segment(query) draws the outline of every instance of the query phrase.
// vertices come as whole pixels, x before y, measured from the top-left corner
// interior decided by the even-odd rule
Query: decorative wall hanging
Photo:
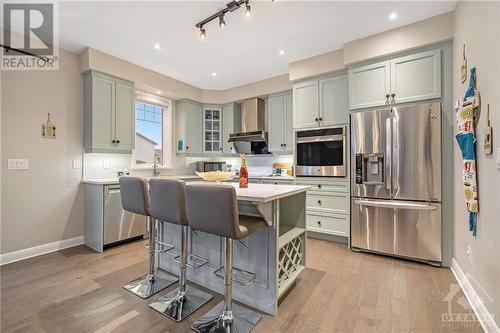
[[[465,44],[463,44],[463,60],[461,70],[461,83],[464,83],[467,79],[467,74],[468,70],[467,65],[467,60],[465,52]]]
[[[463,169],[464,194],[467,211],[469,212],[469,229],[475,237],[477,230],[477,215],[479,211],[478,200],[478,193],[476,169],[476,141],[474,129],[475,127],[475,121],[478,115],[477,112],[480,102],[479,93],[476,88],[476,72],[475,68],[471,68],[469,86],[463,100],[459,100],[455,102],[455,110],[457,122],[457,130],[456,139],[462,153],[463,163],[462,165]]]
[[[484,131],[484,154],[487,155],[491,155],[493,151],[492,134],[492,128],[490,122],[489,113],[490,109],[489,108],[489,104],[487,104],[487,126]]]
[[[55,139],[56,137],[56,125],[51,121],[50,117],[50,113],[48,113],[48,118],[46,122],[47,123],[42,123],[42,138]]]

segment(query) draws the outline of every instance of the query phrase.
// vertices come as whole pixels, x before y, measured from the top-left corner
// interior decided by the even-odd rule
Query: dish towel
[[[456,139],[462,153],[463,163],[463,172],[464,194],[467,211],[469,212],[469,229],[475,237],[477,229],[477,214],[479,210],[478,201],[478,193],[476,169],[476,140],[474,131],[476,114],[480,101],[479,93],[475,88],[476,73],[475,68],[471,68],[469,86],[467,91],[463,100],[459,100],[455,102],[455,110],[457,122],[457,130]]]

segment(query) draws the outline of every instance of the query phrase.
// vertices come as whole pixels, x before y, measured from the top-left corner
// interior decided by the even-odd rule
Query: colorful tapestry
[[[478,193],[476,169],[476,151],[475,124],[476,112],[480,102],[479,94],[475,88],[475,82],[476,76],[475,67],[470,70],[470,81],[468,89],[463,100],[459,100],[455,102],[455,109],[457,125],[457,130],[456,139],[462,153],[463,163],[462,167],[463,169],[464,195],[467,210],[469,213],[469,229],[475,237],[477,230],[477,214],[479,210],[478,199]]]

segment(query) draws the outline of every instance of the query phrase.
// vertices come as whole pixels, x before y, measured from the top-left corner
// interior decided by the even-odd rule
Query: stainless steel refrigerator
[[[440,103],[423,103],[407,106],[401,106],[351,114],[351,244],[353,249],[380,253],[423,261],[436,265],[441,264],[441,230],[441,107]]]

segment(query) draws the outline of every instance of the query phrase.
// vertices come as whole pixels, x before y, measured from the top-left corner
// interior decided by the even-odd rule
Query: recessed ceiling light
[[[394,11],[390,13],[389,18],[391,20],[395,20],[397,17],[397,12]]]
[[[214,77],[218,75],[217,74],[216,72],[212,72],[212,76]]]
[[[157,92],[156,90],[156,94],[161,95],[162,93],[162,92],[158,90]]]
[[[154,43],[154,48],[158,50],[161,48],[159,44],[157,42],[155,45]]]
[[[280,55],[284,55],[285,51],[283,50],[279,50],[279,53]]]

